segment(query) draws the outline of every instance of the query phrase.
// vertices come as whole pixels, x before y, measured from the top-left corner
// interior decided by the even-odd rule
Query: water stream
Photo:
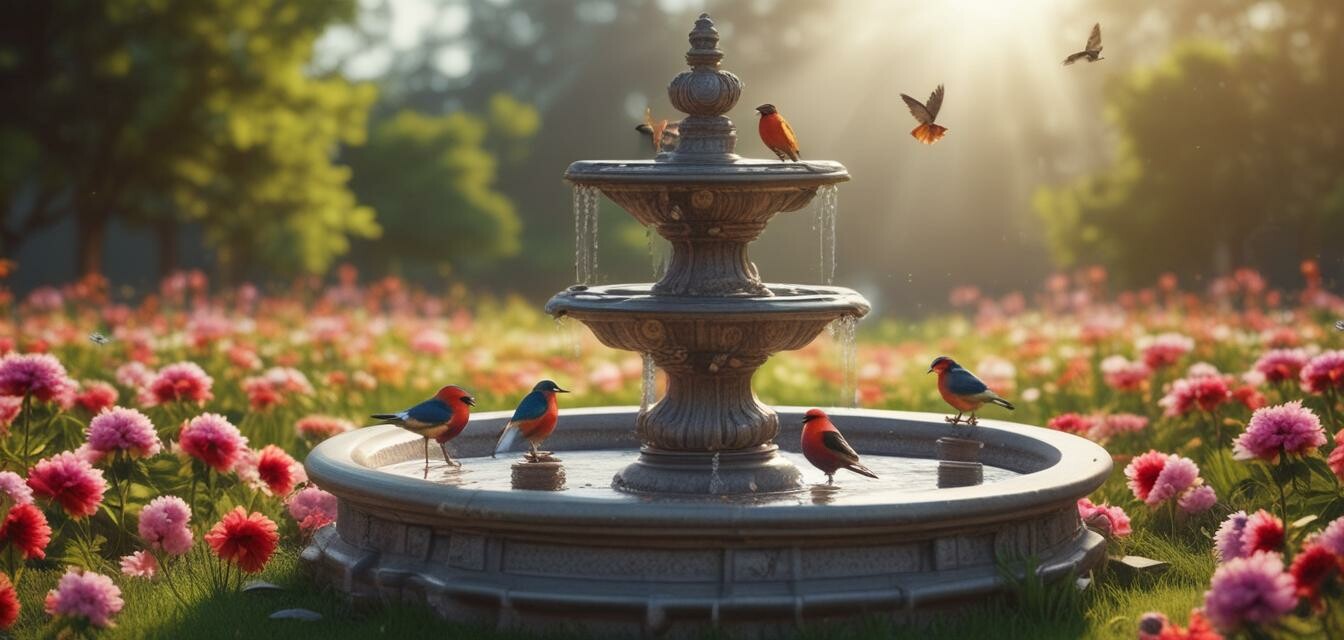
[[[573,204],[575,219],[575,263],[576,281],[580,284],[588,285],[594,283],[598,266],[598,214],[600,199],[600,191],[594,187],[576,186],[573,193]]]
[[[656,402],[657,398],[656,375],[656,367],[652,355],[648,353],[642,353],[643,364],[642,387],[640,410],[641,414],[646,413],[651,406]]]
[[[666,271],[671,254],[671,245],[653,230],[652,226],[646,226],[645,231],[650,259],[652,276],[654,281],[661,280]]]
[[[838,189],[832,185],[819,187],[813,202],[816,215],[815,227],[818,233],[819,251],[819,275],[823,284],[832,286],[837,265],[836,248],[836,221],[838,214]]]
[[[839,355],[839,368],[842,374],[842,379],[840,387],[839,406],[846,407],[857,407],[858,403],[857,390],[857,335],[858,317],[846,315],[833,321],[828,328],[831,335],[837,344]]]
[[[721,494],[725,490],[725,485],[721,478],[719,473],[720,463],[720,453],[716,451],[711,460],[711,476],[709,486],[709,493],[713,495]]]
[[[576,330],[569,322],[566,316],[561,315],[554,318],[557,335],[561,346],[567,345],[577,360],[582,356],[581,342],[580,337]]]

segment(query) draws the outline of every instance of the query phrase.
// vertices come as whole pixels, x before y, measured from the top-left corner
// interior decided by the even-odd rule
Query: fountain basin
[[[1100,486],[1112,469],[1109,454],[1093,443],[1061,432],[984,419],[976,428],[950,426],[935,414],[837,409],[830,413],[857,451],[886,465],[881,456],[917,457],[932,466],[938,437],[973,437],[984,442],[985,485],[944,489],[911,485],[900,474],[875,481],[841,472],[838,488],[729,496],[658,496],[609,490],[584,459],[636,454],[635,408],[565,410],[547,448],[574,461],[567,471],[569,489],[555,492],[511,490],[488,481],[507,462],[485,458],[508,412],[481,413],[455,442],[465,471],[448,472],[439,460],[428,480],[396,470],[418,468],[423,453],[420,438],[392,427],[373,427],[337,436],[319,445],[307,459],[308,476],[339,499],[338,525],[321,530],[304,554],[323,577],[357,600],[402,598],[425,602],[446,618],[500,628],[550,629],[577,625],[592,633],[693,635],[714,627],[780,636],[802,623],[877,615],[905,619],[920,612],[964,603],[1004,589],[999,561],[1032,558],[1048,578],[1087,570],[1104,555],[1103,539],[1080,524],[1075,502]],[[802,408],[780,408],[783,450],[796,451]],[[820,473],[808,468],[806,480],[820,482]]]

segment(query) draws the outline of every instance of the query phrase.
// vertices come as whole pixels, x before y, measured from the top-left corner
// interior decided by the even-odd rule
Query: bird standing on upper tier
[[[1085,45],[1084,50],[1070,55],[1063,61],[1063,65],[1071,65],[1080,59],[1085,59],[1090,63],[1105,59],[1099,56],[1103,48],[1101,44],[1101,32],[1099,23],[1095,23],[1093,28]]]
[[[847,442],[823,410],[813,408],[807,412],[803,420],[804,425],[801,437],[801,448],[804,455],[809,462],[826,474],[828,486],[833,484],[833,475],[839,469],[843,468],[874,479],[879,477],[859,462],[859,456]]]
[[[962,413],[970,412],[970,416],[966,423],[973,426],[977,424],[976,411],[986,403],[995,404],[1011,410],[1015,409],[1014,405],[988,388],[986,384],[951,358],[944,356],[940,356],[931,363],[928,373],[938,372],[938,388],[941,395],[946,402],[958,411],[957,417],[945,417],[947,422],[955,424],[962,422]]]
[[[800,158],[799,146],[795,134],[789,124],[772,104],[762,104],[755,109],[760,115],[758,130],[763,143],[778,156],[781,161],[790,160],[797,162]]]
[[[927,145],[932,145],[943,137],[947,131],[945,127],[935,124],[945,93],[944,86],[940,84],[931,94],[926,103],[921,103],[910,96],[902,93],[901,97],[906,104],[911,114],[920,124],[910,132],[915,139]]]
[[[431,398],[399,413],[389,414],[373,414],[371,418],[383,420],[424,437],[425,475],[426,479],[429,468],[428,442],[431,438],[438,442],[445,459],[449,464],[458,465],[448,454],[447,442],[458,436],[465,429],[470,417],[470,409],[475,403],[474,398],[463,388],[453,385],[442,388]]]
[[[544,380],[537,383],[529,394],[523,398],[511,419],[500,432],[494,452],[495,456],[509,449],[521,437],[529,442],[531,449],[527,457],[534,462],[539,461],[541,453],[537,447],[548,438],[555,428],[558,416],[558,408],[556,393],[568,393],[551,380]]]

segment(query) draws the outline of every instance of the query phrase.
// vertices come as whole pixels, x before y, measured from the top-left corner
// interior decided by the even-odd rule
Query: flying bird
[[[1099,56],[1103,48],[1101,44],[1101,32],[1099,23],[1095,23],[1084,47],[1084,50],[1067,56],[1063,62],[1064,65],[1071,65],[1081,59],[1086,58],[1089,63],[1105,59]]]
[[[763,143],[778,156],[781,162],[787,160],[796,162],[800,159],[799,146],[795,135],[790,125],[777,110],[775,106],[769,103],[760,105],[756,109],[760,116],[758,130]]]
[[[874,479],[879,477],[859,462],[859,456],[847,442],[823,410],[813,408],[808,411],[803,419],[803,429],[801,437],[802,452],[808,461],[827,475],[827,485],[833,484],[833,475],[839,469],[843,468]]]
[[[372,418],[385,421],[424,437],[425,475],[427,479],[429,467],[429,442],[431,438],[438,442],[446,462],[456,464],[449,456],[446,443],[461,434],[469,420],[471,407],[475,404],[474,398],[465,390],[458,386],[450,385],[442,388],[431,398],[399,413],[383,414],[372,414]]]
[[[1015,409],[1014,405],[988,388],[986,384],[951,358],[941,355],[932,362],[928,373],[938,372],[938,390],[945,401],[958,411],[957,417],[945,417],[947,422],[954,424],[962,422],[963,413],[969,412],[970,416],[966,423],[973,426],[977,424],[976,412],[983,405],[987,403],[995,404],[1011,410]]]
[[[665,119],[656,121],[652,117],[651,108],[646,108],[644,123],[637,125],[636,130],[649,138],[656,154],[664,150],[675,150],[679,142],[679,122],[670,122]]]
[[[932,145],[943,137],[948,129],[934,123],[944,98],[944,86],[940,84],[931,94],[926,103],[921,103],[908,95],[902,93],[901,96],[912,115],[920,124],[909,132],[915,139],[925,144]]]
[[[544,380],[537,383],[529,394],[523,398],[512,417],[499,434],[494,452],[494,456],[511,448],[519,438],[527,440],[532,448],[527,457],[532,461],[539,461],[541,453],[537,447],[548,438],[555,428],[558,416],[556,393],[568,393],[551,380]]]
[[[90,341],[101,346],[111,343],[111,338],[99,332],[91,332],[88,337]]]

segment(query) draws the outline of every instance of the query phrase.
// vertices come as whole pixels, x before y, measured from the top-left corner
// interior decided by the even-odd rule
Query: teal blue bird
[[[543,380],[535,385],[530,393],[523,398],[511,419],[500,432],[494,452],[495,456],[510,449],[519,438],[527,440],[531,447],[528,457],[533,461],[539,460],[539,445],[546,440],[556,427],[558,416],[558,406],[555,394],[569,392],[550,380]]]

